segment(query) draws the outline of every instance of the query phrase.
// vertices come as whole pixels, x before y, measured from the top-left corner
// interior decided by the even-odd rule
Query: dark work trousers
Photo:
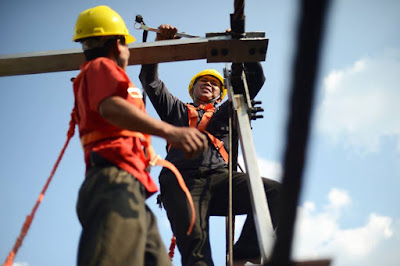
[[[191,214],[190,207],[184,193],[178,184],[173,174],[169,171],[165,171],[160,175],[161,195],[162,201],[167,213],[173,232],[176,237],[178,247],[182,257],[182,266],[205,265],[214,265],[212,259],[209,238],[209,216],[227,216],[228,212],[229,188],[228,169],[223,169],[209,170],[181,171],[187,186],[191,193],[195,207],[196,213],[196,218],[194,227],[192,232],[189,236],[186,234],[190,224]],[[238,254],[245,258],[252,258],[260,255],[251,202],[248,186],[248,178],[247,174],[238,172],[233,172],[233,214],[248,214],[247,218],[239,239],[235,245],[233,254]],[[280,183],[269,179],[263,178],[263,182],[267,197],[273,225],[277,226],[277,217],[279,209]]]
[[[91,153],[91,165],[87,172],[85,180],[80,189],[77,207],[77,214],[82,226],[82,232],[79,245],[78,256],[78,266],[107,266],[111,265],[115,266],[172,265],[159,234],[155,216],[145,203],[146,195],[145,189],[141,183],[129,173],[111,164],[95,153]]]

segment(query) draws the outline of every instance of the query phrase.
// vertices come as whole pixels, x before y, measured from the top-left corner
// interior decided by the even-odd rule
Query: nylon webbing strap
[[[143,133],[126,130],[108,131],[99,130],[95,130],[95,131],[90,132],[82,136],[81,135],[81,140],[82,146],[101,140],[105,139],[109,139],[115,137],[123,137],[121,136],[130,137],[137,137],[141,139],[142,140],[147,140],[148,136],[147,138]]]
[[[215,110],[214,106],[211,105],[213,104],[209,104],[205,106],[200,105],[199,107],[194,107],[193,105],[187,104],[186,105],[188,108],[188,116],[189,126],[191,127],[195,127],[200,131],[206,133],[210,140],[221,155],[226,163],[228,164],[228,157],[229,157],[228,153],[225,148],[222,141],[217,138],[213,135],[205,130],[207,127],[213,114],[214,114]],[[198,115],[197,110],[205,110],[205,112],[202,118],[199,123],[198,120],[199,116]]]

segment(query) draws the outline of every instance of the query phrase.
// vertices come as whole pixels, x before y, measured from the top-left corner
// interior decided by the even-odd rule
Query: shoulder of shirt
[[[105,65],[108,67],[114,67],[118,68],[118,66],[114,61],[109,58],[105,57],[98,57],[98,58],[88,61],[85,62],[80,66],[81,70],[87,68],[87,69],[93,67],[99,67],[103,65]]]
[[[118,66],[114,61],[109,58],[105,57],[98,57],[98,58],[91,60],[93,61],[92,64],[95,65],[104,65],[116,67]]]

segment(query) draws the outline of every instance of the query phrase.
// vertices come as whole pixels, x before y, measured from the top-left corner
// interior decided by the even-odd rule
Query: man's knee
[[[272,194],[270,193],[276,194],[280,194],[282,185],[278,182],[274,180],[266,178],[262,178],[264,186],[264,188],[267,194]]]
[[[271,217],[274,228],[278,225],[279,221],[279,217],[278,217],[281,204],[281,192],[282,184],[274,180],[263,178],[264,187],[266,194]]]

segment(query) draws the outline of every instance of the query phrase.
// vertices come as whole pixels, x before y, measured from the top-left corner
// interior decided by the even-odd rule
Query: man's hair
[[[94,37],[85,39],[81,41],[82,45],[82,48],[87,62],[88,61],[89,61],[99,57],[107,57],[107,56],[116,46],[116,41],[122,37],[123,38],[122,36],[114,36],[106,37],[106,38],[102,36],[103,37]]]

